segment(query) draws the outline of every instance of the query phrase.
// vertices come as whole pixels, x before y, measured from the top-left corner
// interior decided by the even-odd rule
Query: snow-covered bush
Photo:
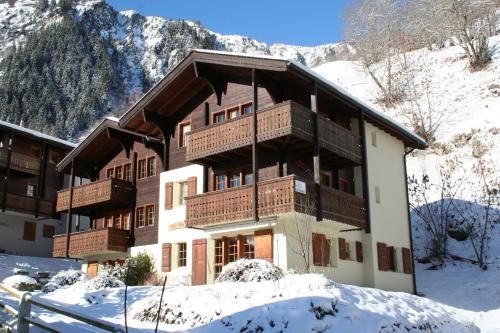
[[[216,282],[249,282],[272,281],[281,279],[284,275],[282,269],[269,262],[264,260],[254,259],[250,260],[246,259],[242,259],[224,266],[220,274],[216,280]]]
[[[125,283],[130,286],[142,285],[145,281],[151,274],[155,272],[154,265],[154,259],[149,255],[145,252],[142,252],[137,255],[126,259],[123,265],[107,266],[105,269],[109,275],[114,277]]]
[[[191,285],[191,271],[187,266],[185,267],[181,267],[167,273],[167,282],[169,285],[184,286]]]
[[[72,285],[76,283],[81,281],[85,281],[88,277],[85,273],[79,270],[69,270],[67,271],[62,271],[52,277],[42,289],[43,292],[48,293],[52,292],[62,287]]]
[[[9,287],[22,291],[34,291],[38,286],[38,284],[36,280],[28,276],[22,275],[14,275],[4,279],[2,283],[6,286]]]
[[[117,278],[111,275],[108,271],[104,270],[104,271],[99,272],[97,276],[86,283],[86,289],[90,291],[108,288],[115,288],[124,287],[125,285],[124,283]]]

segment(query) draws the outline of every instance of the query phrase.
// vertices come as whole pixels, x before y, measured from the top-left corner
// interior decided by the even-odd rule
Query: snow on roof
[[[284,61],[288,61],[288,60],[281,57],[267,55],[251,54],[235,52],[221,51],[214,50],[198,49],[194,49],[191,51],[199,53],[216,54],[222,55],[235,56],[251,58],[260,59],[273,60]]]
[[[30,136],[32,136],[51,142],[64,145],[72,148],[76,147],[76,144],[71,142],[54,137],[43,133],[38,131],[33,130],[20,126],[4,121],[0,120],[0,126],[12,129],[19,132],[22,132]]]

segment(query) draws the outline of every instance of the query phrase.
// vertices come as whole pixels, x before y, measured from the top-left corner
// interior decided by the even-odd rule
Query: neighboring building
[[[71,143],[48,135],[6,122],[0,120],[0,205],[1,209],[0,218],[0,252],[22,255],[39,256],[48,256],[52,255],[53,235],[65,229],[55,209],[56,192],[63,184],[63,175],[56,171],[56,166],[75,145]]]
[[[94,214],[93,230],[71,234],[69,256],[83,258],[89,263],[89,272],[95,274],[101,264],[143,251],[151,253],[156,259],[158,271],[170,272],[171,278],[184,276],[190,284],[212,283],[224,265],[240,258],[258,258],[271,261],[286,270],[323,272],[337,281],[392,290],[413,291],[411,250],[404,158],[409,149],[427,147],[423,140],[367,105],[301,65],[291,61],[269,57],[196,50],[191,53],[117,121],[107,120],[57,166],[59,171],[81,176],[86,173],[95,183],[73,188],[73,200],[69,200],[70,190],[58,194],[58,211],[76,210]],[[54,248],[54,255],[65,256],[66,236],[57,236]],[[128,247],[121,228],[132,225]],[[137,167],[127,177],[123,171],[128,162]],[[307,250],[306,261],[300,254],[303,248]],[[125,215],[110,214],[122,208]]]

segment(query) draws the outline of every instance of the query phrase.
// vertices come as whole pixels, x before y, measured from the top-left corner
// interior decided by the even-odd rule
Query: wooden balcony
[[[11,170],[13,170],[33,175],[39,175],[40,171],[40,160],[37,158],[12,151],[11,154],[10,166]],[[5,168],[7,167],[8,153],[8,148],[0,148],[0,167]]]
[[[99,254],[122,252],[127,252],[129,231],[127,230],[108,228],[74,233],[70,234],[69,243],[69,256],[72,258],[83,258],[87,256]],[[54,235],[53,250],[53,257],[66,257],[66,245],[67,235]]]
[[[186,198],[187,211],[186,226],[191,227],[203,228],[208,226],[252,220],[253,208],[253,192],[252,185],[246,185],[241,187],[219,191],[206,193]],[[260,217],[272,216],[292,212],[299,212],[311,215],[316,215],[314,184],[294,176],[288,176],[258,183],[259,203],[258,211]],[[330,188],[321,186],[321,197],[322,209],[324,218],[349,224],[358,227],[365,227],[366,213],[364,199]],[[306,194],[296,190],[305,184]]]
[[[132,184],[129,182],[124,180],[113,178],[109,178],[94,182],[75,187],[74,186],[73,193],[72,207],[76,212],[92,208],[116,208],[125,207],[132,202],[134,193]],[[57,200],[56,211],[59,212],[65,211],[69,209],[69,189],[58,191]]]
[[[251,114],[247,114],[227,121],[193,130],[187,134],[187,143],[186,160],[191,162],[208,163],[227,152],[235,151],[250,147],[252,143]],[[293,101],[286,101],[258,111],[257,116],[258,125],[257,138],[259,143],[275,141],[281,145],[286,141],[288,137],[302,141],[308,149],[312,149],[313,135],[313,112]],[[353,133],[330,120],[319,116],[319,138],[321,148],[327,153],[331,153],[339,157],[353,162],[357,164],[361,163],[361,151],[360,138]],[[290,147],[293,143],[288,139]]]
[[[12,211],[33,215],[36,211],[36,198],[11,193],[7,193],[6,204],[6,209]],[[39,215],[49,217],[54,213],[54,203],[50,201],[46,200],[40,200],[39,207]],[[0,204],[3,199],[3,193],[0,193]]]

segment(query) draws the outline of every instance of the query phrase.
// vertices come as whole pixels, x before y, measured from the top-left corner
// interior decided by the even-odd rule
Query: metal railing
[[[98,329],[109,332],[122,333],[126,331],[121,326],[87,316],[80,313],[75,313],[70,311],[34,298],[29,292],[20,292],[4,285],[0,284],[0,292],[3,292],[15,298],[19,302],[18,310],[9,305],[4,303],[0,300],[0,311],[7,315],[7,319],[0,318],[0,332],[8,332],[29,333],[30,329],[30,325],[38,327],[49,332],[61,332],[53,324],[47,323],[32,315],[32,305],[46,310],[87,324]]]

